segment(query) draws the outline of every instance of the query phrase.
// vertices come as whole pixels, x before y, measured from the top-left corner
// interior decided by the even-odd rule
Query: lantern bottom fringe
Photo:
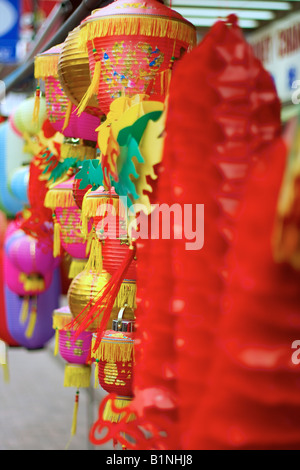
[[[88,388],[90,385],[91,372],[91,368],[89,365],[69,364],[65,364],[64,381],[64,387],[84,388]]]
[[[103,416],[102,417],[104,421],[108,421],[113,423],[117,423],[118,422],[123,418],[124,414],[122,411],[123,409],[127,408],[130,403],[132,399],[131,397],[127,397],[117,396],[113,401],[113,408],[111,405],[111,399],[107,401],[103,412]],[[135,420],[137,416],[133,413],[131,414],[130,414],[126,420],[127,423]],[[116,412],[117,410],[118,408],[121,412]]]
[[[98,360],[115,363],[120,361],[125,362],[134,361],[134,340],[129,340],[122,342],[114,341],[110,338],[108,342],[103,337],[96,351],[94,351],[95,338],[93,338],[92,343],[93,356]]]
[[[77,207],[74,198],[72,189],[65,189],[67,188],[60,189],[56,189],[55,186],[50,188],[46,195],[45,199],[44,204],[45,207],[53,210],[58,207],[64,208]]]
[[[68,277],[71,279],[73,279],[85,269],[87,263],[87,259],[80,259],[74,258],[71,263],[70,266]]]

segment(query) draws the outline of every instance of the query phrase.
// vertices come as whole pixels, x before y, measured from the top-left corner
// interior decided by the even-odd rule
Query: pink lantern
[[[46,107],[48,118],[51,124],[56,131],[61,133],[67,138],[76,138],[96,142],[97,138],[96,128],[100,125],[100,117],[83,112],[80,116],[77,115],[76,108],[68,99],[63,90],[58,77],[58,63],[62,45],[60,44],[36,56],[35,61],[35,78],[39,80],[43,79],[45,83],[45,87]],[[37,94],[38,101],[40,91],[38,85]]]
[[[74,175],[70,178],[51,187],[48,192],[45,199],[45,206],[53,211],[54,225],[54,241],[53,252],[55,257],[59,256],[61,251],[61,247],[75,260],[79,260],[79,265],[71,277],[75,277],[75,275],[83,269],[89,253],[89,246],[87,237],[82,233],[81,226],[81,213],[74,199],[73,193]],[[88,233],[91,226],[91,224],[88,224]]]

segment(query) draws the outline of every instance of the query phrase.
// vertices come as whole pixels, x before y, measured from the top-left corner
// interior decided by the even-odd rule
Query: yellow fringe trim
[[[93,96],[98,94],[100,80],[101,72],[101,61],[96,61],[95,66],[93,77],[90,85],[88,89],[82,99],[77,108],[77,115],[80,116],[87,106],[89,102]]]
[[[44,205],[47,208],[54,210],[58,207],[62,208],[77,207],[74,198],[72,189],[63,189],[55,188],[55,185],[54,187],[50,189],[47,193],[45,198]]]
[[[30,311],[29,321],[25,334],[26,337],[28,338],[32,338],[34,331],[36,323],[37,317],[37,310],[36,306],[33,306],[31,312]]]
[[[69,124],[72,111],[72,102],[69,100],[68,102],[67,109],[63,126],[62,131],[63,131],[67,128]]]
[[[59,54],[45,54],[43,55],[39,55],[35,57],[34,64],[34,75],[36,79],[43,79],[49,77],[58,77],[58,68]]]
[[[130,397],[118,397],[114,400],[114,404],[116,408],[120,409],[119,413],[113,412],[111,404],[111,400],[108,400],[105,407],[103,414],[103,420],[115,423],[119,422],[123,417],[125,413],[122,413],[122,409],[126,408],[129,405],[132,400]],[[127,423],[136,419],[136,415],[132,412],[128,417],[126,421]]]
[[[121,285],[120,289],[117,295],[115,302],[114,307],[122,308],[125,305],[132,309],[136,309],[136,291],[137,291],[135,282],[128,282],[124,281]]]
[[[64,387],[87,388],[90,386],[91,370],[91,366],[87,365],[66,364],[64,374]]]
[[[103,264],[102,257],[102,244],[100,240],[99,241],[94,233],[93,236],[93,240],[92,238],[90,253],[88,261],[85,268],[86,271],[90,271],[95,272],[100,274],[102,271]]]
[[[88,259],[72,259],[68,275],[69,279],[73,279],[85,269]]]
[[[93,335],[92,341],[91,354],[95,360],[111,362],[121,361],[125,362],[134,361],[134,341],[131,339],[127,339],[125,337],[123,342],[119,341],[114,341],[110,339],[102,338],[99,346],[95,352],[94,347],[96,339]]]
[[[86,194],[83,199],[81,214],[82,230],[83,235],[87,238],[88,223],[89,219],[96,216],[103,217],[107,214],[109,209],[111,209],[112,214],[120,217],[125,218],[126,216],[126,212],[124,206],[119,202],[119,197],[109,196],[102,196],[97,194],[93,197],[93,193],[90,189]]]
[[[80,29],[79,38],[79,46],[87,51],[87,42],[95,39],[108,36],[133,35],[138,35],[167,38],[185,42],[193,48],[197,43],[197,38],[196,29],[192,24],[185,21],[179,21],[175,19],[151,16],[133,15],[128,16],[122,15],[115,15],[113,16],[93,18],[82,25]]]
[[[71,313],[68,313],[54,312],[52,318],[52,326],[54,330],[61,330],[65,328],[65,326],[69,324],[72,319],[73,318]]]
[[[85,145],[81,142],[75,143],[67,142],[65,141],[61,146],[61,157],[63,161],[67,158],[76,158],[77,160],[94,159],[95,159],[97,155],[97,151],[95,147],[90,147],[92,146]]]

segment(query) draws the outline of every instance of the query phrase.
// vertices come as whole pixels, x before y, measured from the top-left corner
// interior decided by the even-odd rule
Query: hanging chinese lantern
[[[5,282],[8,292],[11,291],[16,297],[15,311],[20,313],[18,320],[21,329],[24,330],[26,324],[25,337],[30,340],[36,332],[37,320],[41,325],[42,321],[38,311],[38,304],[39,296],[49,291],[50,287],[54,285],[54,276],[57,266],[57,262],[53,257],[52,253],[48,246],[40,242],[34,238],[26,234],[16,226],[16,229],[7,234],[4,246],[4,270]],[[56,283],[57,296],[53,295],[54,286],[52,290],[53,301],[57,303],[58,301],[59,290]],[[11,317],[13,310],[9,308],[7,315]],[[12,295],[8,298],[12,301]]]
[[[129,3],[125,0],[118,0],[108,6],[95,11],[80,24],[80,43],[88,49],[90,69],[93,77],[90,87],[80,105],[79,112],[84,110],[91,96],[96,93],[102,110],[107,115],[111,102],[122,95],[131,96],[138,94],[150,95],[151,99],[163,101],[166,95],[174,62],[182,57],[185,52],[196,44],[196,28],[176,12],[154,0],[146,0],[142,2],[134,0]]]
[[[28,297],[24,303],[24,297],[20,296],[16,292],[11,290],[5,282],[4,288],[5,292],[5,302],[7,322],[8,328],[11,335],[18,344],[23,347],[30,350],[35,350],[43,348],[54,336],[54,332],[52,326],[52,314],[54,309],[58,308],[61,291],[60,278],[58,269],[55,269],[52,276],[52,280],[48,288],[43,291]]]
[[[98,117],[84,112],[79,118],[75,112],[75,107],[65,94],[58,77],[58,62],[62,46],[60,44],[36,56],[35,61],[35,77],[38,81],[43,79],[45,83],[45,88],[46,106],[48,118],[54,129],[63,134],[66,138],[65,143],[66,148],[65,152],[69,153],[73,151],[73,155],[79,158],[83,158],[88,151],[95,157],[95,143],[97,138],[95,129],[99,126],[100,121]],[[38,84],[36,99],[36,109],[38,109],[39,103],[40,88]],[[73,147],[74,143],[73,138],[79,141],[77,147]],[[70,142],[70,148],[67,147]]]
[[[83,234],[81,230],[81,213],[73,197],[73,187],[74,175],[64,181],[51,186],[45,198],[45,207],[49,208],[53,211],[54,229],[54,241],[53,248],[54,256],[59,256],[61,252],[61,247],[73,258],[73,262],[70,268],[70,277],[75,277],[84,267],[87,260],[89,248],[87,238]]]
[[[75,400],[73,414],[73,418],[71,430],[71,436],[76,435],[77,421],[77,415],[79,403],[79,394],[81,388],[87,388],[90,386],[91,368],[91,351],[92,331],[87,331],[75,336],[75,332],[67,326],[71,322],[72,316],[68,306],[57,309],[53,311],[53,327],[56,337],[54,355],[60,354],[62,358],[66,361],[64,375],[64,387],[71,387],[76,388]]]
[[[68,302],[71,313],[74,319],[73,325],[80,332],[90,328],[97,330],[101,323],[102,317],[97,315],[93,318],[89,318],[87,322],[85,321],[86,315],[94,306],[100,294],[106,287],[111,279],[111,275],[102,268],[102,263],[101,243],[94,234],[89,259],[83,271],[76,276],[71,283],[68,292]],[[117,318],[119,309],[127,304],[126,315],[126,319],[132,319],[134,315],[134,311],[136,307],[136,288],[135,281],[124,279],[120,287],[118,293],[110,310],[106,328],[110,328],[112,324],[113,319]]]
[[[127,231],[127,217],[125,207],[123,202],[112,187],[109,191],[105,191],[103,187],[100,187],[94,191],[88,191],[83,199],[82,206],[82,220],[83,232],[85,232],[88,221],[91,221],[95,229],[98,238],[102,240],[103,268],[112,275],[119,269],[128,254],[130,247],[130,243]],[[136,261],[134,258],[128,268],[126,275],[127,279],[136,279]]]
[[[103,334],[98,348],[94,349],[95,337],[92,342],[92,351],[91,355],[96,365],[95,370],[95,385],[97,380],[104,391],[117,396],[114,400],[114,406],[113,408],[108,400],[104,409],[103,418],[105,421],[118,422],[122,416],[122,408],[127,407],[133,396],[133,370],[135,358],[134,357],[134,320],[127,321],[122,318],[125,309],[124,308],[119,311],[118,319],[113,320],[112,328],[105,331]],[[115,412],[114,407],[118,408],[119,412]],[[135,416],[131,415],[129,419],[132,420]]]
[[[58,63],[58,75],[64,92],[70,101],[77,107],[90,85],[91,80],[90,79],[89,60],[87,51],[82,47],[80,47],[79,38],[80,29],[78,27],[70,32],[62,45]],[[100,116],[102,115],[96,95],[93,95],[87,105],[85,112],[96,116]]]

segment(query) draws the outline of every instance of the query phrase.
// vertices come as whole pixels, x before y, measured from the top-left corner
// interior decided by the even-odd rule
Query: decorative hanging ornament
[[[126,197],[125,201],[120,198],[113,187],[109,191],[105,191],[102,186],[95,190],[88,190],[82,201],[82,227],[83,233],[86,233],[89,221],[93,226],[98,239],[102,241],[103,268],[112,275],[120,268],[127,257],[130,249],[130,240],[128,235],[127,224],[126,203]],[[126,275],[128,279],[136,280],[136,260],[133,259],[128,268]]]
[[[65,94],[60,83],[58,75],[58,63],[62,47],[63,45],[59,44],[40,54],[35,57],[35,77],[38,81],[36,93],[36,104],[34,112],[34,119],[36,119],[36,114],[39,108],[40,94],[41,92],[39,82],[44,79],[45,84],[45,88],[46,106],[48,118],[55,130],[62,133],[66,138],[75,138],[96,142],[97,138],[95,130],[99,125],[100,121],[98,117],[87,113],[82,114],[79,118],[74,112],[75,107]]]
[[[87,388],[90,386],[91,368],[91,351],[92,331],[85,331],[75,337],[75,332],[67,327],[72,318],[69,307],[67,306],[55,310],[53,313],[53,328],[55,331],[55,344],[54,355],[56,356],[59,352],[61,357],[66,361],[64,375],[64,387],[72,387],[76,388],[75,400],[73,412],[73,418],[71,430],[71,438],[76,434],[77,426],[77,416],[79,404],[79,396],[81,388]]]
[[[112,101],[121,96],[133,96],[137,94],[146,94],[155,100],[164,101],[167,92],[174,63],[182,57],[185,52],[196,44],[196,28],[176,12],[154,0],[137,1],[118,0],[107,6],[95,11],[81,23],[79,40],[82,47],[87,47],[92,78],[91,84],[79,106],[79,114],[84,110],[91,97],[96,93],[102,110],[107,115]]]
[[[83,271],[76,276],[71,283],[68,292],[68,302],[71,313],[74,319],[71,324],[79,333],[88,330],[98,330],[103,319],[103,315],[97,313],[90,317],[89,313],[96,303],[100,294],[109,284],[112,276],[102,268],[102,262],[101,243],[94,235],[91,246],[89,259]],[[119,309],[127,304],[126,315],[125,319],[132,319],[134,316],[134,311],[136,307],[136,284],[134,280],[129,280],[125,279],[118,288],[119,288],[116,298],[113,299],[113,304],[109,308],[109,315],[106,321],[105,328],[111,328],[112,321],[117,318]]]
[[[73,189],[74,175],[61,182],[51,186],[45,197],[45,207],[50,208],[53,213],[54,232],[53,253],[55,257],[60,256],[62,247],[73,259],[70,269],[70,277],[73,278],[83,269],[87,261],[90,247],[87,239],[83,234],[81,230],[81,213],[73,197]],[[87,230],[87,236],[89,231]]]
[[[80,48],[79,37],[80,28],[78,26],[70,32],[62,45],[58,63],[58,75],[64,92],[70,101],[77,107],[82,99],[91,82],[90,78],[89,61],[88,54],[85,48],[81,47]],[[96,116],[101,116],[103,114],[99,106],[96,94],[94,94],[86,105],[85,112]]]
[[[112,404],[111,401],[107,400],[102,418],[106,421],[117,422],[123,417],[122,409],[128,406],[133,397],[133,371],[135,358],[134,355],[134,320],[123,320],[123,314],[126,309],[122,308],[119,312],[117,319],[113,320],[112,327],[103,333],[99,346],[95,350],[95,344],[97,340],[95,335],[93,335],[91,354],[92,359],[95,363],[95,387],[99,383],[102,389],[111,394],[117,395]],[[133,414],[128,417],[128,421],[134,420],[135,415]],[[115,410],[116,407],[119,411]]]

